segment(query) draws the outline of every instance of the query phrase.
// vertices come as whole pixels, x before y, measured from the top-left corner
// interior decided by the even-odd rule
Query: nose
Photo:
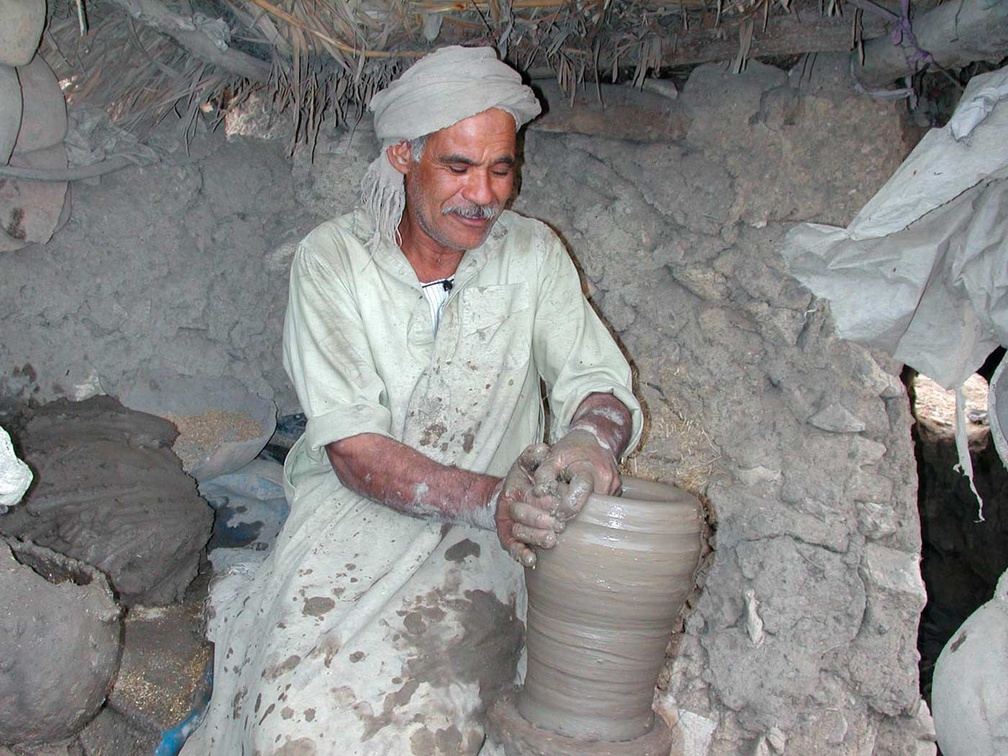
[[[465,194],[465,199],[473,203],[481,205],[485,205],[493,203],[495,198],[491,184],[491,179],[489,171],[481,170],[475,170],[470,172],[469,180],[467,183]]]

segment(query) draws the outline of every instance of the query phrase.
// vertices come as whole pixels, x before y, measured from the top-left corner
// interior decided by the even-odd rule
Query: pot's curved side
[[[598,741],[623,741],[641,737],[651,728],[654,684],[662,666],[673,623],[693,586],[701,548],[702,511],[699,501],[685,492],[657,483],[627,478],[622,497],[592,496],[582,513],[566,529],[555,548],[538,554],[537,568],[525,571],[529,598],[527,625],[528,672],[516,708],[531,724],[569,737]]]

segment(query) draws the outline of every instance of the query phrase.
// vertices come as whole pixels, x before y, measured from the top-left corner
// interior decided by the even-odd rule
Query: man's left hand
[[[569,432],[553,445],[534,473],[532,494],[541,501],[545,498],[550,499],[549,510],[562,524],[577,516],[593,492],[605,495],[615,495],[620,491],[622,483],[616,461],[625,451],[632,436],[633,426],[631,413],[627,407],[611,393],[591,393],[582,401],[572,418]]]
[[[538,497],[550,497],[554,500],[551,512],[558,520],[565,522],[577,516],[593,492],[608,495],[619,493],[621,480],[616,460],[612,451],[602,446],[594,434],[585,430],[576,429],[571,431],[552,446],[533,474],[533,493]]]

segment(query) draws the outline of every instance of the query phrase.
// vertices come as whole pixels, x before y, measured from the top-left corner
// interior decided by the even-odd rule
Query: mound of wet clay
[[[183,471],[180,461],[171,448],[177,432],[171,423],[155,416],[130,410],[110,397],[99,396],[80,402],[61,400],[34,410],[18,437],[23,459],[33,469],[36,481],[17,508],[0,517],[0,531],[7,536],[26,539],[94,566],[107,575],[119,600],[128,606],[136,603],[160,605],[179,601],[197,573],[202,552],[211,534],[213,511],[199,495],[195,481]]]

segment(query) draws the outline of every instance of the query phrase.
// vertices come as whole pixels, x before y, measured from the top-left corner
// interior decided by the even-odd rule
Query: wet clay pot
[[[525,570],[528,593],[527,643],[528,667],[523,689],[517,694],[517,711],[534,727],[581,741],[627,741],[645,737],[654,723],[652,704],[655,682],[662,667],[673,625],[692,587],[701,549],[702,509],[698,499],[669,485],[625,477],[621,497],[593,495],[577,519],[570,523],[554,549],[539,552],[536,569]]]

